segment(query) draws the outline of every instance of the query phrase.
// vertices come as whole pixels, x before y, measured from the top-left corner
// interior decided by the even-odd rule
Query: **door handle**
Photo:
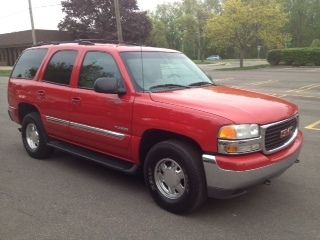
[[[43,90],[38,90],[37,92],[37,96],[40,98],[44,98],[45,96],[45,91]]]
[[[76,98],[72,98],[72,100],[71,100],[73,104],[79,104],[81,102],[81,98],[79,97],[74,97]]]

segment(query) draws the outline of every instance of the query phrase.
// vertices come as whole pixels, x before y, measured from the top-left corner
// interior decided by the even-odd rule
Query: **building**
[[[32,30],[27,30],[25,31],[15,32],[3,34],[0,34],[0,66],[13,66],[16,60],[23,50],[27,48],[32,46]],[[72,36],[69,32],[54,30],[35,30],[37,41],[38,42],[62,41],[73,40]]]

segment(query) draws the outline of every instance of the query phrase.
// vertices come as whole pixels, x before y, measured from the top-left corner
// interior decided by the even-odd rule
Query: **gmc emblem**
[[[283,138],[289,137],[293,132],[293,128],[295,127],[291,126],[289,128],[285,129],[280,132],[280,136],[281,140]]]

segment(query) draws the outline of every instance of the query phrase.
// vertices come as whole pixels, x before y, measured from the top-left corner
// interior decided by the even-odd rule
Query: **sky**
[[[14,32],[19,31],[31,29],[29,10],[28,4],[28,0],[1,0],[0,29],[0,34],[3,33]],[[35,28],[38,29],[57,29],[58,23],[62,20],[64,15],[61,10],[60,0],[32,0],[32,5],[34,18]],[[148,10],[152,11],[156,8],[157,4],[168,2],[174,2],[174,0],[137,0],[139,8],[142,10]]]

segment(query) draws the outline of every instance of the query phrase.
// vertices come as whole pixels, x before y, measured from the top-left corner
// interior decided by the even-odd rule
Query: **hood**
[[[237,124],[253,123],[264,124],[275,122],[288,118],[297,113],[297,106],[285,100],[266,95],[222,86],[210,86],[210,87],[186,89],[167,92],[150,93],[152,101],[154,101],[193,109],[217,115],[228,119]]]

